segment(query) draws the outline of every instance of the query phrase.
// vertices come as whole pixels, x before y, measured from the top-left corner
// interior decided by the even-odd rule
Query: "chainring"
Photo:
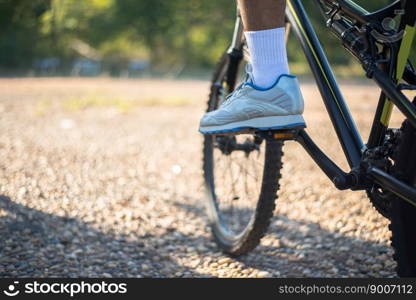
[[[383,216],[388,219],[392,218],[391,217],[391,213],[392,201],[395,196],[390,191],[384,190],[381,186],[375,185],[372,188],[367,190],[367,195],[375,209]],[[383,150],[378,152],[384,152],[382,159],[388,158],[390,162],[388,166],[384,165],[384,170],[391,174],[395,160],[395,151],[397,151],[397,147],[399,144],[402,131],[402,127],[401,129],[389,129],[385,140],[383,145],[379,147]]]
[[[372,190],[367,190],[367,195],[374,208],[383,216],[388,219],[392,218],[391,217],[391,200],[393,196],[390,192],[382,190],[380,187],[374,186]]]

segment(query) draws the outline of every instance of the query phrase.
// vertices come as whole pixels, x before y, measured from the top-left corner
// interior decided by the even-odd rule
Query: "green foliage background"
[[[49,57],[59,57],[65,66],[69,66],[74,58],[84,56],[101,60],[108,69],[123,68],[130,59],[143,59],[150,60],[154,70],[185,69],[206,69],[214,64],[230,41],[235,15],[235,1],[229,0],[81,0],[0,0],[0,72],[26,72],[32,68],[34,60]],[[326,47],[326,51],[332,62],[338,65],[351,65],[351,59],[328,32],[320,20],[318,11],[313,0],[303,0],[304,5],[317,29],[320,39]],[[288,46],[290,58],[301,71],[304,64],[303,55],[296,41],[292,39]],[[367,9],[378,8],[392,1],[385,0],[359,1]]]

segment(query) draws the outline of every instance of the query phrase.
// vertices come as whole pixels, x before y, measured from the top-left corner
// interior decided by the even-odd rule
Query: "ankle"
[[[289,70],[287,64],[272,64],[274,65],[259,66],[255,69],[254,69],[252,73],[252,77],[253,83],[257,86],[261,88],[269,88],[273,86],[281,75],[285,74],[289,74]]]

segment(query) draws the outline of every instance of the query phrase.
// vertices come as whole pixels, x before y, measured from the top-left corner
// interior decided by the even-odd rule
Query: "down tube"
[[[331,69],[314,30],[308,18],[300,0],[288,0],[286,13],[292,25],[301,44],[312,71],[328,112],[349,164],[351,168],[359,165],[362,156],[361,152],[364,148],[364,145],[346,104],[343,98]]]

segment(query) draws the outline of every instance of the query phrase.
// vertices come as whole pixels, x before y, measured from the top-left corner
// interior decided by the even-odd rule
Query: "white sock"
[[[287,57],[285,41],[285,27],[256,31],[246,31],[245,35],[250,54],[252,69],[253,80],[255,85],[264,88],[271,87],[276,81],[281,74],[289,74],[288,60]]]

